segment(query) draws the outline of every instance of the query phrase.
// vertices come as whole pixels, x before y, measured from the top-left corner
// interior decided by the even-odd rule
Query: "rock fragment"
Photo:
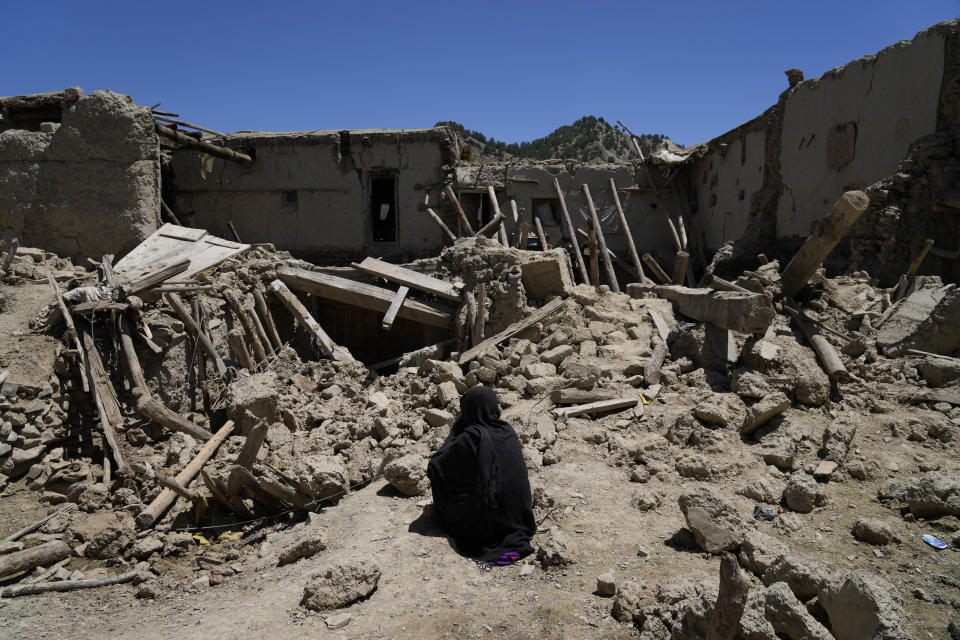
[[[306,608],[317,611],[340,608],[358,599],[368,596],[376,589],[381,573],[379,567],[371,561],[351,559],[340,563],[327,565],[312,575],[305,587],[301,602]]]
[[[694,535],[698,545],[707,552],[716,554],[724,551],[736,549],[743,541],[747,531],[747,527],[742,517],[735,507],[721,495],[708,487],[699,487],[685,492],[679,497],[678,502],[686,520],[687,526]]]

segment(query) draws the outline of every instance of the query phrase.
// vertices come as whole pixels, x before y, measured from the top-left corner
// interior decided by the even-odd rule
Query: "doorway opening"
[[[396,203],[397,179],[396,175],[376,175],[370,177],[370,213],[373,242],[397,242],[397,207]]]

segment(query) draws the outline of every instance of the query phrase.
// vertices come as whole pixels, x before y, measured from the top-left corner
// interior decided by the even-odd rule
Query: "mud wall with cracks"
[[[22,246],[35,246],[73,258],[111,253],[118,259],[159,227],[160,149],[149,109],[133,103],[131,97],[104,90],[94,92],[63,108],[61,124],[48,126],[49,131],[30,131],[15,128],[0,133],[0,233],[5,237],[16,236]]]
[[[306,259],[332,261],[357,258],[368,255],[404,260],[435,254],[443,247],[442,232],[421,208],[425,189],[440,184],[447,165],[454,163],[458,150],[454,134],[447,128],[413,130],[368,130],[283,133],[237,133],[215,142],[250,153],[255,159],[249,167],[215,158],[204,168],[201,152],[181,149],[174,153],[170,175],[175,193],[175,210],[193,225],[202,227],[217,235],[232,237],[227,223],[232,221],[244,242],[269,242]],[[395,239],[384,241],[374,233],[372,180],[395,177]]]

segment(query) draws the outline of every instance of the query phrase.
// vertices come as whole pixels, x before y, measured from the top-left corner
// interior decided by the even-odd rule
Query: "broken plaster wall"
[[[0,132],[0,235],[17,237],[22,246],[34,246],[72,258],[95,257],[108,253],[120,258],[159,227],[160,149],[149,109],[135,104],[129,96],[104,90],[94,92],[64,106],[60,124],[48,127],[52,131],[30,131],[23,129],[10,129]]]
[[[716,251],[728,243],[715,262],[733,272],[745,266],[756,266],[755,254],[762,250],[770,257],[787,258],[844,190],[866,189],[875,203],[862,219],[872,226],[859,225],[837,249],[829,266],[837,268],[851,264],[851,246],[866,237],[874,251],[859,251],[856,267],[879,274],[906,269],[911,251],[889,254],[890,248],[917,245],[909,231],[930,216],[913,206],[914,219],[897,217],[898,229],[888,224],[889,215],[878,218],[873,212],[882,205],[871,186],[898,172],[898,165],[920,141],[944,129],[943,102],[948,79],[944,69],[950,42],[956,39],[957,20],[924,29],[912,40],[898,43],[784,91],[778,102],[761,116],[707,143],[705,152],[693,163],[689,173],[696,197],[692,224],[701,230],[707,248]],[[894,233],[884,244],[872,236]]]
[[[495,189],[509,239],[513,244],[524,221],[531,225],[530,234],[536,233],[533,226],[534,204],[536,200],[552,200],[558,203],[553,181],[558,181],[574,227],[587,229],[588,206],[582,185],[587,185],[601,221],[608,248],[629,263],[626,235],[615,209],[615,203],[610,190],[610,178],[614,179],[622,206],[639,254],[650,252],[669,271],[675,251],[675,246],[663,213],[665,209],[676,215],[680,202],[675,191],[677,184],[672,181],[655,196],[642,167],[638,163],[590,164],[569,161],[565,162],[521,162],[513,164],[495,163],[478,165],[462,164],[457,166],[455,191],[463,202],[465,194],[486,192],[488,184]],[[551,247],[561,246],[565,235],[558,209],[553,224],[544,224],[544,232]],[[454,230],[457,226],[457,217],[449,204],[443,209],[445,222]],[[652,178],[661,186],[670,176],[658,167],[651,165]],[[511,199],[515,200],[518,211],[517,224],[513,222],[510,204]],[[466,211],[475,222],[475,211]],[[633,282],[634,277],[620,282]],[[580,238],[581,246],[587,244]]]
[[[243,242],[268,242],[309,260],[335,262],[370,256],[404,260],[438,253],[444,242],[440,229],[421,208],[425,189],[440,183],[447,165],[452,163],[458,152],[455,135],[445,127],[431,129],[327,131],[284,133],[241,132],[216,141],[254,156],[254,162],[247,166],[215,158],[205,174],[201,171],[202,153],[183,149],[174,153],[170,174],[175,194],[175,211],[193,226],[200,226],[219,236],[232,237],[227,223],[232,221]],[[371,177],[396,176],[396,241],[375,242],[371,223]]]

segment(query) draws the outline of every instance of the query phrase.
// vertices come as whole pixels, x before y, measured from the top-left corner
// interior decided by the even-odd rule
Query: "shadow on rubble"
[[[445,538],[451,549],[456,553],[462,557],[473,560],[474,558],[458,549],[452,536],[448,535],[444,530],[439,527],[430,513],[424,512],[409,524],[408,528],[408,532],[427,537],[441,537]]]
[[[699,554],[703,551],[698,545],[692,532],[685,527],[681,527],[670,537],[664,541],[664,545],[680,552],[694,553]]]

